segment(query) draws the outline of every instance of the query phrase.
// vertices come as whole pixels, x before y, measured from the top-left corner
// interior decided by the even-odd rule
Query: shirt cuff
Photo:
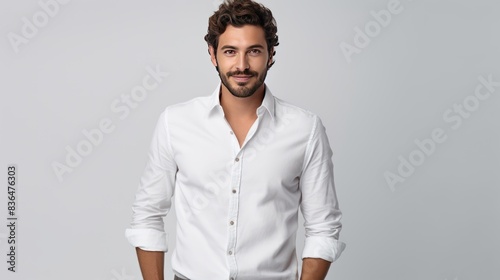
[[[137,247],[146,251],[159,251],[168,252],[167,237],[166,232],[162,232],[154,229],[132,229],[128,228],[130,229],[126,229],[125,235],[129,242],[132,246]]]
[[[316,236],[310,236],[305,239],[305,244],[302,255],[302,259],[305,258],[320,258],[328,261],[333,262],[338,259],[345,248],[346,244],[342,242],[330,237]]]

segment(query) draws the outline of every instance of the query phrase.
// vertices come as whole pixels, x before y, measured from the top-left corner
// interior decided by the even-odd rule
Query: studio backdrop
[[[324,123],[332,147],[336,190],[343,215],[340,239],[348,245],[341,257],[332,264],[327,279],[364,280],[445,280],[500,279],[500,216],[500,63],[500,2],[492,0],[419,0],[333,1],[261,0],[272,10],[277,21],[280,45],[276,49],[276,62],[265,81],[275,96],[318,114]],[[78,280],[142,280],[134,249],[123,235],[132,218],[132,206],[156,122],[166,106],[213,93],[219,79],[209,57],[205,40],[208,18],[222,1],[201,0],[179,1],[40,0],[18,1],[0,0],[0,181],[0,254],[0,279],[11,280],[73,279]],[[166,255],[166,278],[172,279],[170,260],[175,238],[175,213],[172,209],[165,221],[170,250]],[[301,256],[305,237],[300,216],[296,255]]]

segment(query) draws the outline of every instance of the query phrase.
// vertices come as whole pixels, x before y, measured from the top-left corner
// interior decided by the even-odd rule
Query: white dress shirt
[[[167,251],[167,236],[164,229],[163,217],[169,212],[173,197],[177,218],[177,236],[172,257],[172,270],[180,277],[194,280],[247,279],[298,279],[298,267],[296,251],[296,238],[299,205],[304,217],[306,237],[302,257],[320,258],[333,262],[340,256],[346,244],[338,240],[341,227],[341,217],[334,184],[332,154],[324,126],[318,116],[273,96],[267,86],[262,104],[257,110],[257,118],[250,129],[241,147],[227,120],[219,101],[220,84],[211,96],[199,97],[186,102],[167,107],[160,117],[153,136],[148,161],[140,181],[133,208],[133,221],[125,233],[131,245],[150,251]]]

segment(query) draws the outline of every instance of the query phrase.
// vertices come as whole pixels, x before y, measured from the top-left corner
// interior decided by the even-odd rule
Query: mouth
[[[238,83],[244,83],[249,81],[250,80],[252,76],[250,75],[232,75],[234,76],[230,76]]]

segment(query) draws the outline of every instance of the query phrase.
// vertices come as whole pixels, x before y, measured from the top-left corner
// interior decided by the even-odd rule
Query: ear
[[[212,63],[215,67],[219,66],[217,64],[216,56],[215,55],[215,51],[214,47],[210,45],[209,47],[209,51]]]
[[[268,67],[272,64],[273,60],[274,47],[270,50],[269,55],[269,57],[267,65],[268,65]]]

